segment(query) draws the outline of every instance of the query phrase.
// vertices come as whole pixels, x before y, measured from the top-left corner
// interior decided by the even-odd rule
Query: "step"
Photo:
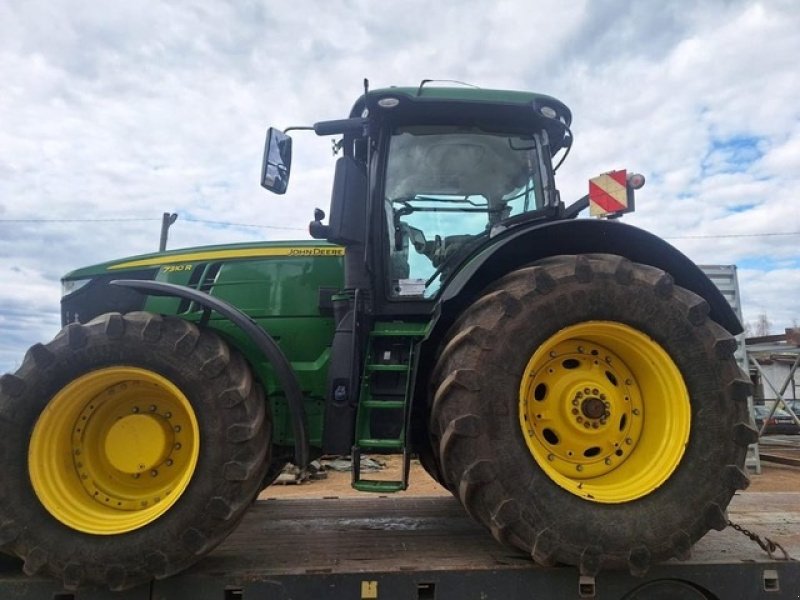
[[[372,409],[401,409],[405,408],[405,400],[365,400],[361,402],[361,406]]]
[[[397,337],[420,338],[425,335],[425,327],[420,328],[419,324],[393,323],[391,324],[379,324],[377,328],[370,332],[369,337]]]
[[[366,364],[366,371],[381,372],[407,372],[409,369],[408,365],[400,364]]]
[[[402,439],[390,439],[368,438],[362,438],[357,440],[361,451],[372,448],[379,449],[385,448],[387,449],[402,448],[404,443]]]
[[[357,490],[366,492],[391,493],[402,491],[408,488],[402,481],[374,480],[368,480],[362,479],[353,483],[353,488]]]

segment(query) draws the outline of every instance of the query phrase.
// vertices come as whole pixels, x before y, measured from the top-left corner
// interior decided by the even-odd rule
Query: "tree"
[[[758,317],[754,327],[755,331],[755,336],[759,337],[764,336],[770,335],[770,332],[772,324],[769,320],[766,313],[761,313]]]

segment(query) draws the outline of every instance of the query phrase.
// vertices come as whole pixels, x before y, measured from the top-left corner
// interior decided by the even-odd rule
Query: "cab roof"
[[[401,124],[412,124],[472,121],[476,123],[489,122],[510,127],[527,127],[547,130],[554,151],[565,144],[565,135],[569,128],[572,118],[571,112],[565,104],[548,95],[522,91],[487,89],[468,87],[450,87],[428,86],[424,80],[419,87],[391,87],[372,90],[358,98],[350,113],[350,118],[363,117]]]

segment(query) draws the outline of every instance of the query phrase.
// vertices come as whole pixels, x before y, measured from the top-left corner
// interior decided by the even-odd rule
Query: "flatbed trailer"
[[[800,599],[800,562],[771,559],[755,542],[729,527],[722,532],[712,531],[693,548],[691,559],[682,562],[673,560],[654,567],[641,579],[624,572],[602,572],[595,578],[581,578],[575,567],[542,568],[523,554],[500,545],[465,514],[459,503],[451,497],[383,496],[351,499],[269,500],[256,502],[234,534],[196,566],[176,576],[116,594],[94,590],[63,591],[53,580],[23,575],[18,562],[0,558],[0,599],[97,600],[105,598],[124,600],[298,600],[312,599],[397,600],[507,600],[563,598],[631,599],[672,598],[741,598]],[[730,508],[730,520],[749,530],[778,542],[793,556],[800,557],[800,493],[791,492],[737,494]]]

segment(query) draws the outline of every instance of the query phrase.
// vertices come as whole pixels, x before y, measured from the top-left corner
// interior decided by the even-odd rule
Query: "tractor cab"
[[[571,145],[569,108],[551,97],[532,93],[460,88],[426,87],[425,82],[417,88],[390,88],[367,92],[355,103],[349,119],[316,123],[312,129],[321,135],[342,135],[335,146],[344,152],[338,162],[328,225],[321,224],[325,214],[319,210],[310,226],[310,235],[346,246],[348,255],[359,255],[348,270],[353,277],[349,284],[369,283],[379,302],[424,303],[426,312],[448,278],[485,242],[517,223],[539,218],[554,218],[562,207],[553,180],[552,157]],[[271,128],[268,137],[261,185],[282,194],[288,182],[292,142],[286,135]]]

